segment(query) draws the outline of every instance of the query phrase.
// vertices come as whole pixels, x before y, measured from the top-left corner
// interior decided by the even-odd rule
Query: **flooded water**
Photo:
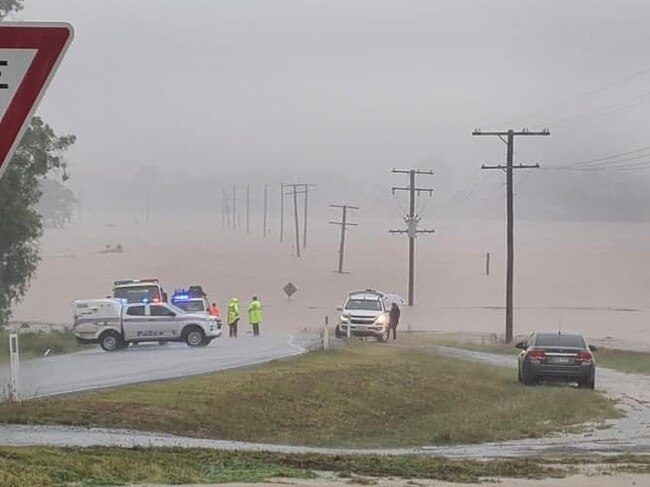
[[[71,317],[71,299],[103,297],[111,293],[111,282],[117,278],[159,277],[167,290],[199,283],[223,309],[232,295],[246,304],[254,294],[261,298],[266,313],[263,325],[284,331],[321,326],[327,317],[333,322],[348,290],[371,287],[406,295],[406,237],[388,235],[387,229],[403,226],[396,220],[365,219],[360,213],[359,226],[348,233],[346,267],[350,274],[337,275],[338,229],[327,224],[328,215],[313,219],[307,248],[300,259],[295,258],[287,220],[285,242],[280,244],[276,221],[270,237],[263,239],[257,224],[248,236],[244,230],[231,231],[205,219],[182,222],[157,218],[146,225],[99,216],[63,230],[48,230],[42,241],[43,260],[27,297],[15,310],[15,319],[69,324]],[[636,346],[650,345],[650,224],[632,224],[551,222],[517,224],[515,333],[521,334],[540,328],[578,329],[593,338],[611,337]],[[503,221],[435,221],[436,234],[419,237],[416,244],[416,306],[404,309],[401,327],[417,330],[464,331],[503,334],[505,227]],[[299,290],[289,301],[281,289],[288,282],[294,283]],[[107,246],[123,245],[124,253],[97,253]],[[486,276],[486,254],[490,252],[490,273]]]

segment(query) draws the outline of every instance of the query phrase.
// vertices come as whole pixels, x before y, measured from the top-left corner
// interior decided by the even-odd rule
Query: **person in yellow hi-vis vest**
[[[238,324],[240,317],[239,303],[238,299],[233,297],[230,302],[228,306],[228,319],[229,333],[229,337],[237,337],[237,332]]]
[[[262,321],[262,307],[261,303],[256,296],[255,296],[250,304],[248,309],[249,315],[249,322],[252,326],[254,336],[259,336],[259,326]]]

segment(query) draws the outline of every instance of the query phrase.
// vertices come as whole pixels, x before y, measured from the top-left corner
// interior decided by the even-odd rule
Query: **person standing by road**
[[[401,312],[399,306],[394,301],[389,312],[389,324],[388,326],[386,340],[389,340],[390,332],[392,329],[394,340],[396,340],[396,329],[399,322]]]
[[[229,337],[237,338],[237,330],[240,317],[239,303],[238,298],[233,297],[230,302],[228,306],[228,319],[229,333]]]
[[[217,302],[213,302],[210,307],[209,310],[209,314],[214,317],[219,318],[220,316],[220,310],[216,303]]]
[[[259,336],[259,326],[262,321],[262,307],[261,303],[255,295],[249,305],[248,313],[249,311],[249,321],[252,326],[254,336]]]

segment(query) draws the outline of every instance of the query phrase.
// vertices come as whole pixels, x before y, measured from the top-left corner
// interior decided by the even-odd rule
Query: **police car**
[[[114,351],[127,348],[131,344],[154,341],[163,342],[184,342],[191,347],[207,346],[212,340],[222,335],[222,325],[220,321],[206,314],[188,313],[172,304],[162,303],[151,303],[146,300],[140,303],[128,303],[123,299],[102,299],[78,300],[73,302],[74,316],[73,333],[80,343],[97,343],[106,351]]]
[[[190,287],[187,289],[175,289],[172,295],[171,303],[177,307],[182,309],[188,313],[209,314],[209,305],[206,293],[203,291],[202,286],[195,285]]]
[[[117,299],[124,300],[128,303],[145,303],[164,302],[167,300],[167,296],[160,284],[159,279],[155,278],[149,278],[145,279],[123,279],[114,281],[113,286],[113,293],[112,297]]]

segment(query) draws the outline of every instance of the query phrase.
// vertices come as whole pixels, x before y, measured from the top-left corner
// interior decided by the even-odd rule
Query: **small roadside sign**
[[[7,165],[41,98],[56,70],[73,37],[72,25],[65,23],[14,22],[0,22],[0,178],[6,169]]]
[[[291,298],[294,293],[298,290],[296,286],[293,283],[289,282],[283,288],[283,290],[289,299]]]

